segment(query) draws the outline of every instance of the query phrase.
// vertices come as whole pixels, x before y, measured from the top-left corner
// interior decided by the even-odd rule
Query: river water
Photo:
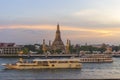
[[[25,80],[29,80],[44,79],[120,79],[120,58],[113,58],[114,62],[112,63],[83,63],[83,65],[82,69],[48,69],[32,70],[5,70],[3,66],[0,65],[0,80],[7,80],[5,79],[14,80],[20,80],[18,79],[23,80],[23,79]],[[0,58],[0,64],[5,63],[9,63],[16,62],[17,60],[17,58]]]

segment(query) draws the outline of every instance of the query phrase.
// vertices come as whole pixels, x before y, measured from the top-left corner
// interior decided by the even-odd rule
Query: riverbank
[[[93,62],[91,63],[99,62],[100,63],[109,62],[113,62],[113,60],[111,56],[104,54],[87,54],[83,55],[73,54],[36,54],[22,55],[13,54],[15,55],[11,54],[13,55],[8,54],[10,55],[7,54],[5,55],[0,55],[0,58],[70,58],[75,57],[80,59],[80,62],[85,63],[85,62],[89,63]]]
[[[66,57],[70,58],[71,57],[76,57],[89,58],[104,58],[109,57],[110,58],[114,56],[107,54],[84,54],[84,55],[72,53],[73,54],[21,54],[23,55],[17,54],[0,54],[0,58],[4,57],[8,58],[6,57],[14,57],[12,58],[16,57],[20,58],[18,57],[41,57],[39,58],[46,57],[44,58],[51,57],[62,57],[62,58]]]
[[[79,57],[79,55],[77,54],[48,54],[50,55],[46,54],[35,54],[25,55],[11,54],[3,54],[5,55],[1,54],[0,53],[0,58],[8,58],[12,57],[12,58],[16,57],[14,58],[26,58],[33,57],[46,58],[54,58],[52,57],[57,58],[66,58],[75,57]]]

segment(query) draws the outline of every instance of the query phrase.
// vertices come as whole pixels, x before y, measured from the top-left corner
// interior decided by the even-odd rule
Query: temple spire
[[[43,42],[42,49],[44,53],[46,52],[46,48],[45,39],[43,39]]]
[[[60,31],[59,26],[59,24],[57,24],[57,31]]]
[[[52,46],[54,50],[61,49],[63,50],[64,49],[64,45],[61,39],[60,29],[59,24],[57,24],[57,28],[55,36],[55,40],[53,41]]]
[[[59,24],[57,24],[57,28],[56,32],[55,41],[61,41],[61,36]]]
[[[70,41],[71,40],[67,39],[66,48],[66,53],[70,53]]]
[[[51,41],[49,39],[49,47],[51,47]]]
[[[57,26],[56,34],[60,35],[60,28],[58,23]]]

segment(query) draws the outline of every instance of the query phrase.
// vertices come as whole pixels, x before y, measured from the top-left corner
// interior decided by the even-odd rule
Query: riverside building
[[[22,46],[18,46],[14,44],[16,43],[0,43],[0,54],[4,54],[2,55],[7,54],[17,54],[20,50],[21,52]]]

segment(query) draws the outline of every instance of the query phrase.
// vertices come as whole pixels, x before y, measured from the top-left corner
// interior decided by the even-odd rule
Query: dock
[[[42,59],[47,58],[79,58],[80,60],[80,62],[85,63],[89,63],[100,62],[102,63],[106,62],[104,63],[109,62],[113,62],[112,56],[111,56],[104,54],[87,54],[82,56],[77,54],[40,54],[32,55],[34,54],[26,55],[21,55],[13,54],[15,55],[11,54],[12,55],[8,54],[10,55],[6,54],[3,54],[5,55],[0,55],[0,58],[44,58]]]
[[[0,54],[0,58],[12,58],[16,57],[17,58],[22,58],[20,57],[25,58],[31,57],[32,59],[32,57],[35,58],[66,58],[75,57],[79,57],[79,55],[77,54],[48,54],[50,55],[46,54],[31,54],[27,55],[23,54],[25,55],[12,54]]]

